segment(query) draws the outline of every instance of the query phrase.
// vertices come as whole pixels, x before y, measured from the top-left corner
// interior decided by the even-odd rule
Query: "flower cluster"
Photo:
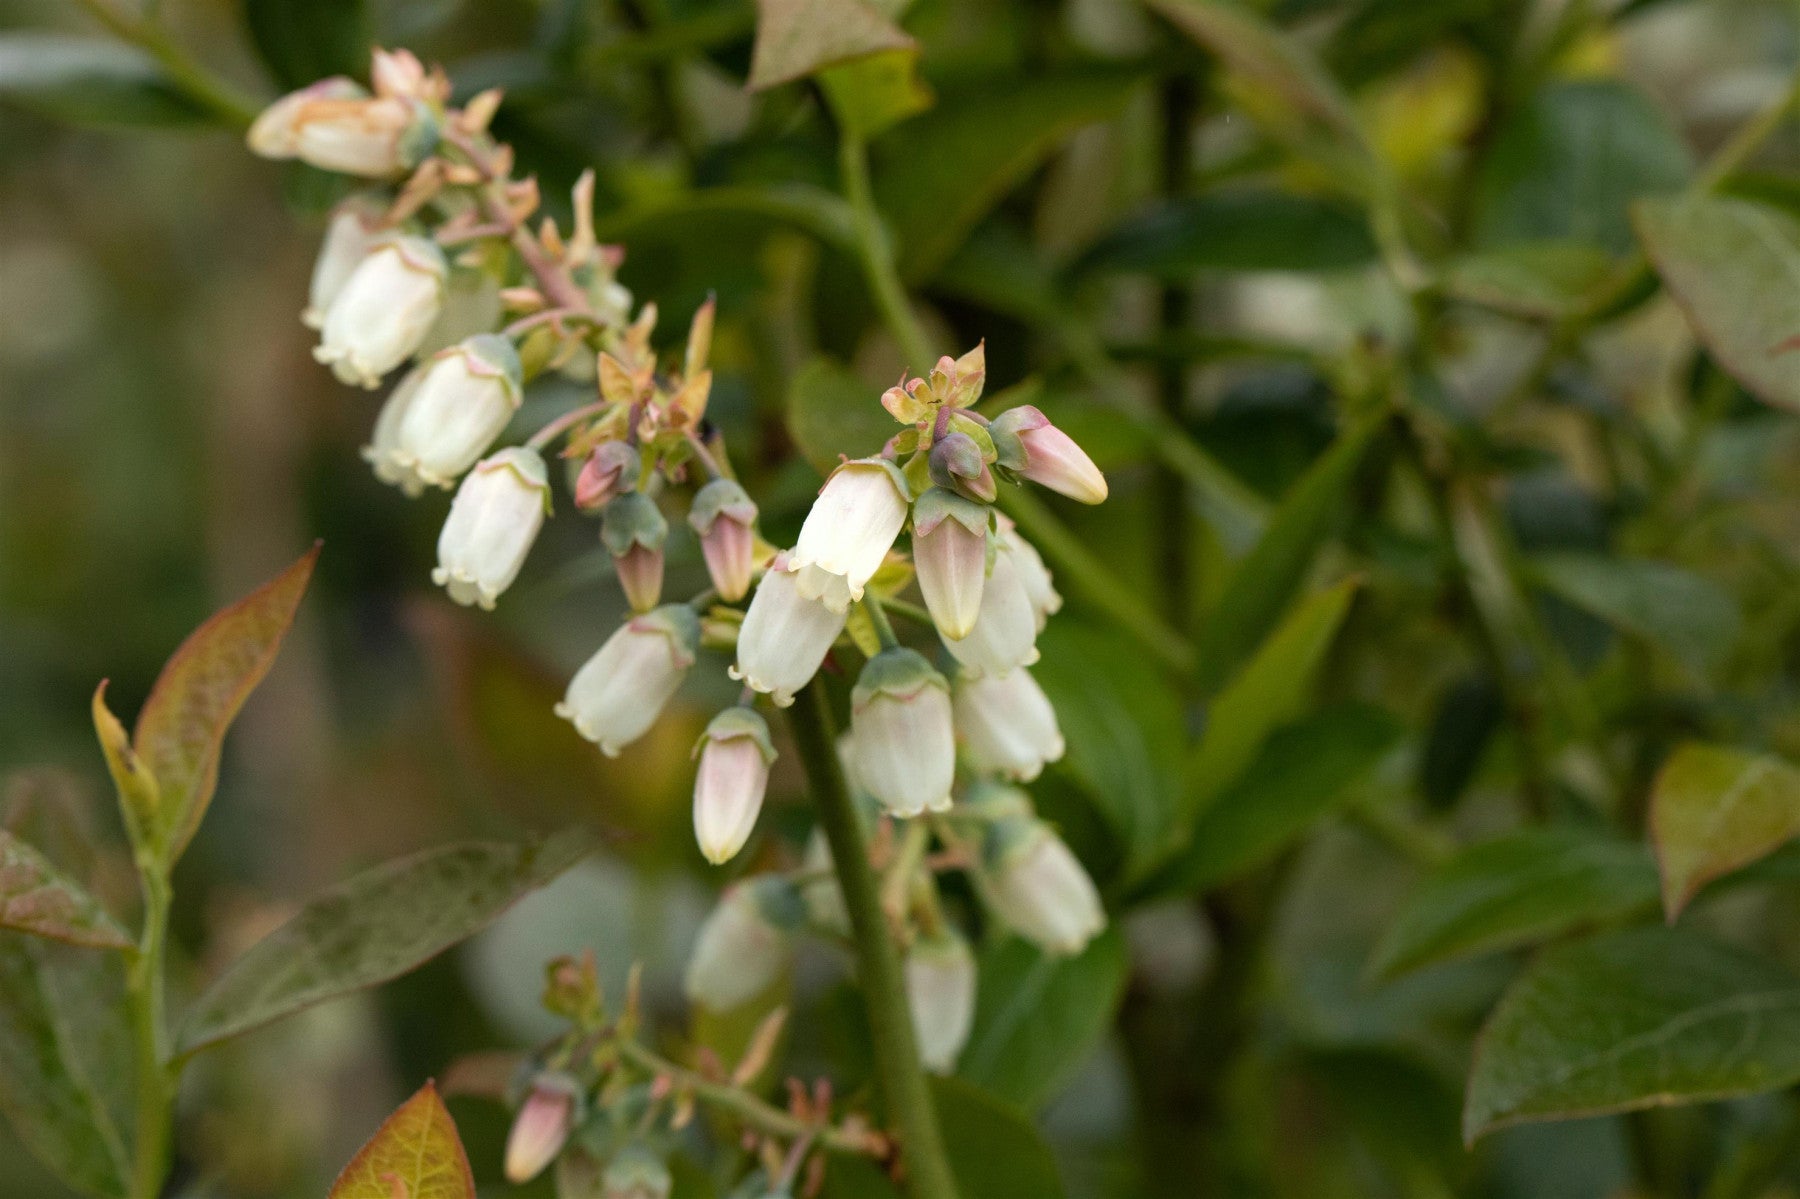
[[[827,478],[791,547],[772,546],[757,536],[758,506],[735,476],[723,436],[707,422],[712,304],[695,315],[682,361],[661,369],[650,342],[657,317],[615,282],[621,251],[595,242],[591,177],[576,185],[573,235],[538,221],[535,183],[512,178],[512,153],[486,133],[500,96],[490,92],[452,109],[446,80],[405,53],[376,53],[372,92],[335,78],[279,100],[251,128],[250,146],[369,181],[331,216],[302,319],[320,332],[316,356],[347,383],[373,388],[397,374],[364,453],[378,477],[408,493],[455,488],[432,576],[457,603],[492,608],[516,578],[551,508],[550,451],[564,458],[575,508],[595,516],[631,613],[572,677],[557,712],[609,757],[645,734],[708,650],[726,650],[741,697],[711,720],[695,747],[694,831],[704,858],[720,864],[740,854],[754,832],[778,748],[759,702],[783,709],[830,663],[837,674],[859,659],[840,748],[846,774],[866,808],[892,926],[906,947],[905,976],[925,1063],[951,1070],[973,1018],[976,977],[973,953],[938,895],[938,872],[967,871],[988,918],[1056,954],[1078,953],[1105,924],[1100,899],[1080,864],[1019,789],[1065,749],[1053,706],[1031,674],[1039,635],[1062,601],[1040,556],[996,506],[1002,486],[1035,483],[1087,504],[1106,499],[1107,482],[1085,452],[1033,406],[980,413],[986,370],[982,345],[887,390],[879,401],[902,427],[868,456],[845,460]],[[802,863],[734,884],[704,927],[687,975],[689,997],[713,1009],[734,1009],[761,995],[785,968],[801,930],[842,935],[845,914],[818,834]],[[527,1098],[508,1161],[547,1161],[581,1105],[568,1087],[546,1086]],[[500,449],[532,381],[549,370],[594,382],[596,397]],[[664,545],[682,502],[712,586],[687,600],[664,602]],[[452,292],[489,295],[487,304],[448,304]]]

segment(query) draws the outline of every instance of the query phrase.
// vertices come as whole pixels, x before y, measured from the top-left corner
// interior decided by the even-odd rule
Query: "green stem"
[[[869,617],[877,638],[883,650],[896,648],[899,644],[891,623],[884,609],[884,602],[871,592],[861,601],[861,605]]]
[[[259,106],[192,60],[152,19],[122,12],[106,0],[79,0],[83,7],[114,36],[143,50],[158,63],[174,85],[192,100],[235,129],[246,130],[259,112]]]
[[[166,939],[171,895],[168,880],[158,863],[140,863],[145,902],[144,924],[139,946],[129,964],[128,998],[135,1051],[136,1111],[131,1199],[157,1199],[170,1166],[171,1127],[176,1078],[168,1060],[163,1043]]]
[[[806,687],[788,713],[797,747],[829,846],[851,924],[860,984],[872,1035],[878,1076],[892,1123],[898,1133],[909,1193],[917,1199],[955,1199],[957,1192],[927,1081],[918,1057],[899,956],[882,909],[878,882],[869,860],[856,808],[846,785],[835,746],[833,724],[822,682],[816,679]]]
[[[852,210],[858,252],[870,291],[883,319],[914,371],[925,372],[936,360],[930,338],[911,305],[897,271],[892,245],[873,199],[866,144],[861,136],[844,129],[840,135],[839,158],[842,186]]]

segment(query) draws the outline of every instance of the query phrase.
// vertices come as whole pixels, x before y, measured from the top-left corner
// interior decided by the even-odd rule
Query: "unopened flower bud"
[[[945,638],[962,640],[974,629],[986,581],[988,509],[939,486],[925,491],[914,505],[912,549],[919,585],[936,627]]]
[[[514,447],[502,450],[478,464],[459,487],[437,544],[439,564],[431,576],[458,603],[492,610],[499,595],[514,581],[544,521],[550,492],[544,464],[535,450]]]
[[[266,157],[295,158],[324,170],[367,178],[389,179],[417,165],[436,148],[439,131],[432,109],[419,101],[393,96],[376,97],[315,94],[287,108],[288,96],[262,115],[277,118],[259,142],[253,125],[251,147]]]
[[[257,156],[274,159],[295,158],[298,145],[297,131],[300,115],[315,101],[365,99],[369,93],[349,77],[333,76],[283,96],[263,110],[252,123],[246,137],[249,149]]]
[[[833,612],[845,613],[850,603],[861,598],[866,584],[880,566],[904,524],[910,496],[905,482],[895,464],[879,458],[855,460],[841,464],[826,482],[805,518],[791,561],[801,596],[825,603]]]
[[[672,1176],[664,1159],[641,1142],[634,1141],[622,1148],[607,1165],[601,1183],[600,1199],[668,1199],[674,1189]]]
[[[965,433],[953,431],[938,439],[931,448],[928,459],[929,474],[935,484],[977,502],[992,503],[997,496],[997,483],[975,440]]]
[[[634,611],[645,612],[656,606],[660,600],[664,571],[664,545],[668,529],[667,522],[655,502],[641,492],[629,491],[615,497],[604,509],[601,539],[612,556],[625,598]]]
[[[508,1137],[504,1162],[504,1174],[509,1183],[523,1183],[537,1176],[554,1160],[563,1147],[573,1126],[579,1095],[577,1084],[561,1076],[545,1074],[536,1079],[518,1111]]]
[[[364,454],[384,481],[397,482],[411,494],[426,486],[448,487],[473,464],[505,428],[521,402],[522,388],[519,360],[509,340],[493,334],[481,334],[440,352],[411,372],[395,390],[378,419],[374,437]]]
[[[683,987],[689,999],[715,1012],[737,1009],[769,988],[789,966],[794,950],[794,932],[804,923],[805,907],[791,882],[766,874],[727,888],[719,903],[703,924],[686,970]]]
[[[1004,675],[975,678],[959,675],[952,692],[954,719],[969,765],[978,772],[998,774],[1011,780],[1028,781],[1037,778],[1045,764],[1061,759],[1065,746],[1052,705],[1028,670],[1021,668]]]
[[[409,50],[389,51],[377,48],[373,51],[370,76],[376,94],[384,96],[421,98],[426,90],[427,74],[421,61]]]
[[[847,615],[799,592],[795,573],[779,559],[764,574],[751,601],[738,634],[736,661],[729,674],[757,691],[770,694],[777,707],[791,706],[796,693],[811,680],[846,623]]]
[[[699,761],[695,784],[693,818],[697,842],[705,859],[714,864],[723,864],[740,851],[754,828],[764,798],[771,766],[776,756],[766,721],[751,708],[739,706],[726,709],[713,718],[694,749]]]
[[[935,936],[919,938],[909,950],[904,963],[904,978],[921,1065],[933,1073],[950,1074],[971,1030],[975,1007],[977,979],[976,965],[967,940],[948,928]]]
[[[913,817],[926,810],[948,809],[955,764],[955,741],[947,682],[921,655],[910,649],[896,647],[883,650],[866,664],[852,692],[853,753],[858,777],[866,789],[896,816]]]
[[[1105,927],[1105,913],[1094,884],[1072,852],[1048,826],[1032,818],[1001,821],[989,828],[985,850],[987,896],[1000,919],[1019,934],[1052,954],[1074,955]]]
[[[689,513],[689,523],[699,537],[703,556],[714,587],[724,601],[735,602],[748,593],[754,564],[754,525],[758,509],[741,485],[732,480],[722,478],[711,481],[697,493]]]
[[[992,422],[994,430],[1017,437],[1023,448],[1026,462],[1017,469],[1025,477],[1082,503],[1097,504],[1107,499],[1108,487],[1104,476],[1086,453],[1066,434],[1059,430],[1036,407],[1025,405],[1004,412]]]
[[[312,329],[321,329],[330,304],[353,272],[388,233],[384,221],[387,204],[379,197],[359,193],[344,201],[333,210],[310,279],[308,304],[302,315],[302,322]]]
[[[342,382],[374,388],[385,374],[414,354],[441,311],[448,267],[442,252],[430,240],[408,236],[385,237],[362,259],[339,288],[326,311],[314,357],[330,367]]]
[[[1037,631],[1042,632],[1050,616],[1061,609],[1064,600],[1055,588],[1051,573],[1034,547],[1014,530],[1010,521],[1002,519],[999,543],[1012,553],[1014,565],[1030,599],[1034,613]]]
[[[1001,676],[1038,660],[1036,647],[1037,617],[1017,564],[1017,555],[1002,542],[999,546],[983,590],[978,616],[967,638],[944,641],[946,647],[968,676]]]
[[[572,722],[583,737],[597,744],[607,757],[617,757],[621,749],[649,730],[695,660],[699,636],[699,619],[687,605],[671,604],[628,620],[576,673],[555,713]]]
[[[620,494],[635,489],[641,469],[641,459],[637,449],[623,441],[606,441],[595,449],[581,468],[574,486],[575,505],[585,511],[595,511],[603,508]]]

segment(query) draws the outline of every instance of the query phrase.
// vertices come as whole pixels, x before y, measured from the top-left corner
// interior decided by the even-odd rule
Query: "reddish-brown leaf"
[[[428,1082],[383,1123],[342,1171],[329,1192],[329,1199],[475,1199],[476,1189],[467,1157],[454,1123],[432,1081]]]
[[[132,945],[129,937],[91,894],[61,872],[32,846],[8,833],[0,830],[0,926],[75,944],[99,948],[125,949]]]

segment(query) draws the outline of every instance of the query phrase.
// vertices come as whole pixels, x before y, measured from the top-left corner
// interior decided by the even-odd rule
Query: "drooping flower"
[[[754,565],[754,526],[758,508],[738,482],[722,478],[711,481],[697,493],[689,512],[689,523],[699,537],[704,560],[714,587],[724,601],[735,602],[748,593]]]
[[[519,360],[509,340],[494,334],[481,334],[440,352],[408,374],[396,388],[378,418],[372,442],[363,452],[381,479],[402,485],[411,495],[428,486],[450,487],[502,433],[522,400],[522,376]]]
[[[1063,841],[1045,824],[1031,817],[998,821],[989,827],[984,853],[985,894],[998,916],[1017,933],[1053,954],[1074,955],[1105,927],[1105,913],[1093,881]]]
[[[550,491],[543,461],[536,451],[521,447],[505,448],[477,465],[458,490],[438,542],[439,564],[431,576],[456,602],[492,610],[498,597],[515,579],[544,521]]]
[[[988,509],[942,488],[934,487],[925,491],[914,505],[912,549],[919,586],[937,629],[947,639],[962,640],[973,630],[979,612],[986,579]]]
[[[684,990],[689,999],[713,1011],[723,1012],[738,1008],[769,988],[791,964],[795,933],[805,921],[805,907],[793,885],[784,878],[763,874],[728,888],[702,926],[684,976]]]
[[[417,349],[441,310],[448,267],[442,252],[429,239],[407,236],[384,237],[361,261],[338,290],[324,316],[319,343],[313,357],[327,365],[342,382],[374,389],[385,374],[407,360]]]
[[[801,596],[820,601],[837,613],[846,612],[850,603],[861,598],[866,584],[880,566],[905,523],[909,497],[906,483],[893,463],[878,458],[848,461],[840,465],[826,482],[805,519],[790,561]]]
[[[556,1074],[544,1074],[535,1079],[513,1122],[505,1148],[504,1173],[508,1181],[517,1184],[527,1182],[543,1171],[560,1153],[572,1129],[579,1099],[579,1086],[571,1079]]]
[[[615,497],[604,509],[601,538],[611,556],[626,599],[634,611],[643,612],[655,607],[660,600],[664,574],[664,546],[668,529],[667,521],[654,501],[640,491],[627,491]]]
[[[694,795],[693,819],[697,842],[705,859],[714,864],[724,864],[741,850],[753,830],[762,805],[772,763],[776,757],[766,721],[750,707],[738,706],[722,710],[709,724],[694,750],[699,759]]]
[[[295,158],[298,146],[298,126],[301,115],[315,101],[364,99],[369,95],[362,86],[346,76],[332,76],[282,96],[262,111],[253,122],[246,136],[247,145],[254,155],[272,159]]]
[[[1035,407],[1024,405],[1002,412],[990,425],[997,448],[1001,448],[1009,436],[1016,438],[1023,453],[1023,462],[1011,462],[1005,449],[1001,449],[1001,463],[1014,466],[1025,477],[1082,503],[1097,504],[1107,499],[1108,487],[1103,474],[1084,451]]]
[[[279,159],[296,158],[320,169],[359,177],[388,179],[416,166],[438,146],[438,122],[429,104],[399,95],[370,96],[350,80],[335,76],[283,97],[259,114],[246,139],[251,149],[260,156]]]
[[[911,817],[926,811],[948,808],[955,764],[955,745],[948,684],[920,653],[900,646],[882,650],[864,666],[852,694],[853,753],[858,780],[873,796],[898,817]]]
[[[379,196],[358,193],[341,202],[333,211],[310,278],[308,304],[302,315],[302,322],[314,330],[322,327],[328,307],[356,268],[389,233],[384,222],[387,205]]]
[[[983,590],[977,619],[968,636],[960,640],[944,640],[944,644],[966,674],[975,677],[1004,674],[1037,661],[1036,636],[1038,625],[1035,611],[1018,566],[1017,555],[1002,541],[998,546]]]
[[[966,939],[947,927],[933,936],[919,938],[908,951],[904,965],[904,978],[920,1061],[929,1072],[951,1074],[971,1031],[975,1008],[977,981],[976,964]]]
[[[761,578],[738,634],[735,664],[729,674],[759,692],[768,693],[779,708],[791,705],[796,693],[811,680],[846,623],[847,615],[800,593],[795,574],[779,556]]]
[[[1001,515],[999,522],[999,542],[1012,552],[1014,565],[1030,599],[1036,619],[1037,631],[1042,632],[1050,616],[1061,610],[1063,600],[1054,585],[1052,576],[1036,549],[1017,532],[1010,520]]]
[[[1035,780],[1045,764],[1061,759],[1065,747],[1054,709],[1029,671],[1021,667],[1003,676],[958,677],[953,687],[952,700],[955,724],[969,765],[978,772],[997,774],[1016,781]]]
[[[695,661],[699,638],[699,619],[686,604],[670,604],[628,620],[576,673],[555,713],[571,721],[582,736],[596,744],[608,757],[617,757],[621,749],[648,731]]]

